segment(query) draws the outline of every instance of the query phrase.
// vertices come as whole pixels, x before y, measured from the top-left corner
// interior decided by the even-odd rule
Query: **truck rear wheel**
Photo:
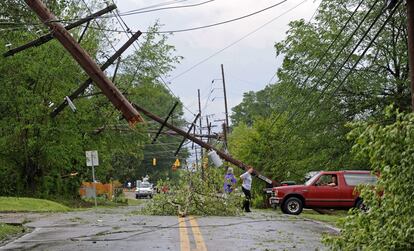
[[[299,198],[295,197],[290,197],[284,202],[282,208],[282,212],[286,213],[287,214],[298,215],[302,212],[303,208],[303,204],[301,200]]]

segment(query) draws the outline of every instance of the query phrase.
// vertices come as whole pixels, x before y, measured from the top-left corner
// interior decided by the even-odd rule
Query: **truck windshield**
[[[307,181],[306,180],[305,185],[311,185],[319,176],[319,172],[317,173],[311,178]]]
[[[139,187],[142,188],[147,188],[151,187],[150,183],[141,183]]]

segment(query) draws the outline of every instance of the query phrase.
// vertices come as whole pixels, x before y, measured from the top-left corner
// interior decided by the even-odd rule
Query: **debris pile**
[[[157,187],[161,192],[153,197],[153,199],[142,209],[142,213],[152,215],[178,215],[184,217],[187,215],[201,215],[232,216],[241,214],[242,196],[237,190],[229,194],[223,192],[223,186],[224,178],[220,170],[211,168],[207,168],[204,173],[204,180],[199,172],[182,171],[182,176],[176,185],[169,181],[163,180],[157,183]]]

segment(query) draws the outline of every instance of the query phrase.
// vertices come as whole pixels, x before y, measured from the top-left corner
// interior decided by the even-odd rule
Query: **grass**
[[[19,197],[0,197],[0,212],[65,212],[70,210],[70,208],[59,203],[48,200],[31,198]]]
[[[127,199],[127,204],[131,206],[135,206],[140,205],[145,203],[145,200],[131,199]]]
[[[346,217],[348,211],[343,210],[329,211],[329,213],[323,214],[321,214],[313,210],[304,210],[300,216],[304,218],[310,219],[327,223],[331,225],[337,226],[338,223],[340,219],[342,219]]]
[[[3,241],[8,239],[20,233],[25,232],[25,228],[21,226],[16,226],[0,223],[0,243]]]

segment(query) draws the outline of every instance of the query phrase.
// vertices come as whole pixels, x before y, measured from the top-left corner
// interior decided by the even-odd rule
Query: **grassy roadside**
[[[0,212],[65,212],[70,210],[70,208],[59,203],[48,200],[31,198],[19,197],[0,197]]]
[[[344,210],[330,211],[324,214],[321,214],[313,210],[304,210],[300,215],[301,217],[313,220],[324,222],[331,225],[336,227],[337,226],[339,221],[347,216],[347,211]]]

